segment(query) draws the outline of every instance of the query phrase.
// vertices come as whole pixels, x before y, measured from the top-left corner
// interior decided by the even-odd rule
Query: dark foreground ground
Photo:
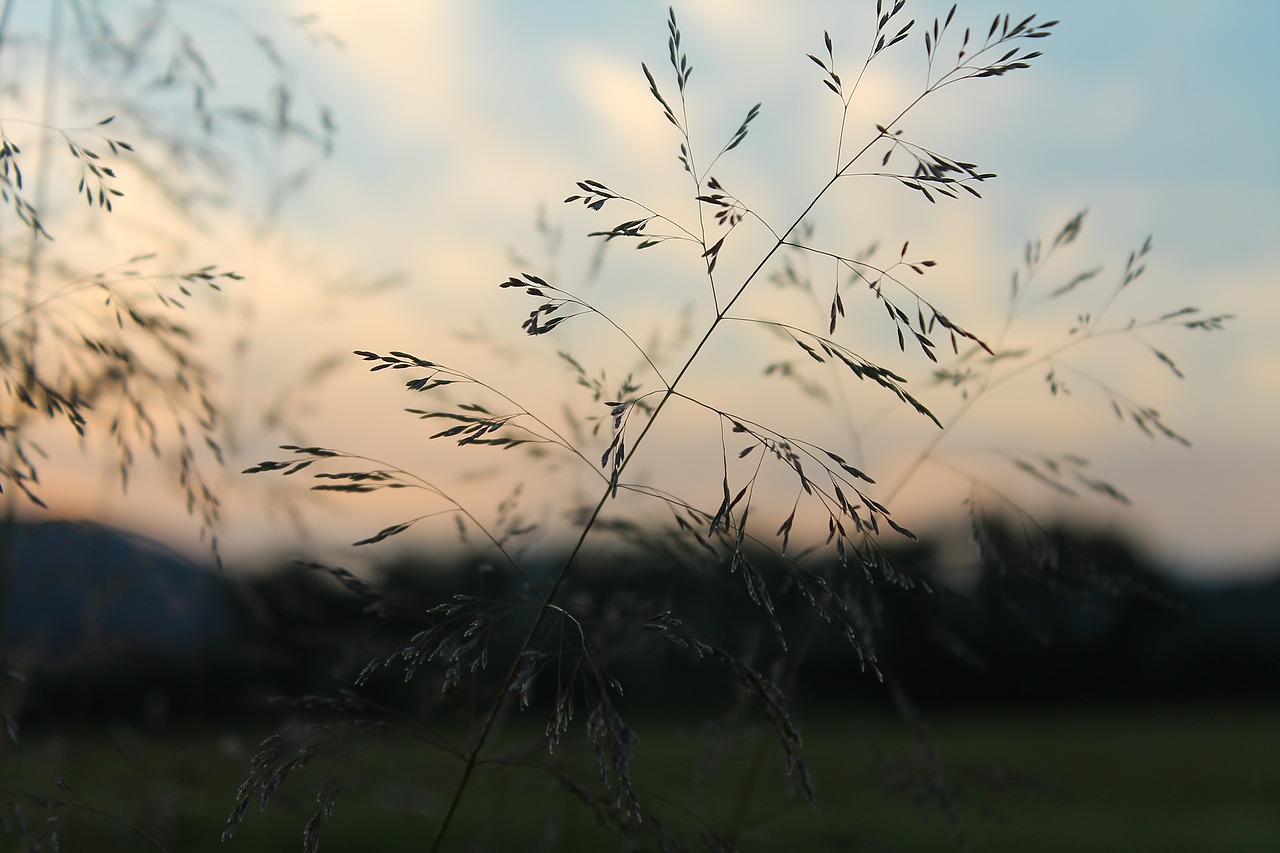
[[[805,658],[791,690],[822,810],[815,811],[801,799],[757,707],[728,728],[703,723],[733,705],[739,686],[726,668],[689,655],[647,630],[609,634],[624,619],[591,622],[626,693],[612,699],[640,737],[633,768],[637,796],[648,810],[637,845],[605,828],[616,794],[602,786],[586,718],[594,705],[584,696],[557,752],[549,755],[543,730],[554,699],[549,676],[486,751],[443,849],[453,851],[658,850],[656,826],[669,826],[693,851],[722,836],[744,851],[1175,851],[1280,851],[1280,571],[1253,583],[1194,588],[1176,584],[1120,541],[1067,532],[1059,549],[1077,556],[1045,576],[985,569],[971,589],[921,592],[886,583],[846,591],[880,615],[873,636],[886,684],[863,672],[848,644],[833,634],[807,634],[811,615],[801,596],[779,597],[778,618]],[[349,576],[299,566],[237,578],[207,572],[114,531],[52,525],[33,526],[18,538],[3,648],[27,678],[4,680],[0,698],[19,708],[17,748],[0,736],[0,851],[300,852],[321,791],[338,794],[318,847],[324,851],[426,851],[455,790],[461,763],[440,746],[465,744],[464,720],[484,709],[506,665],[495,664],[441,692],[442,665],[407,682],[396,666],[361,687],[360,703],[335,714],[299,697],[338,695],[370,660],[397,650],[436,619],[440,602],[522,600],[482,565],[389,564],[370,574],[381,590],[370,613],[369,588]],[[759,611],[735,573],[708,566],[692,572],[639,551],[579,580],[572,597],[585,613],[623,613],[639,621],[668,608],[728,656],[780,674]],[[335,736],[276,789],[265,813],[254,802],[232,839],[219,841],[259,743],[301,715]],[[887,711],[902,694],[923,705],[929,738]],[[492,639],[493,662],[515,655],[519,621]],[[579,660],[563,645],[554,667],[557,684]],[[929,566],[928,554],[905,553],[900,564]],[[358,719],[374,719],[386,728],[349,730]]]
[[[1277,851],[1280,839],[1280,706],[957,711],[930,718],[933,742],[943,760],[966,840],[978,851]],[[417,851],[426,849],[458,771],[454,760],[419,742],[383,733],[360,735],[287,780],[264,813],[253,808],[231,841],[218,841],[256,744],[269,731],[150,731],[121,726],[45,734],[28,729],[19,750],[6,749],[0,786],[21,814],[5,804],[2,850],[23,850],[19,820],[32,843],[56,827],[62,852],[168,850],[174,853],[302,850],[303,827],[316,809],[315,792],[330,774],[338,773],[342,790],[322,836],[321,851]],[[658,719],[634,721],[643,741],[636,754],[636,786],[663,821],[691,838],[690,849],[701,849],[696,829],[681,813],[695,810],[721,833],[734,830],[742,850],[958,850],[929,773],[919,774],[922,747],[906,725],[887,716],[826,712],[806,723],[806,752],[824,808],[816,812],[795,797],[780,771],[780,754],[768,740],[732,739],[714,759],[701,726]],[[622,838],[599,830],[595,818],[561,786],[526,767],[487,766],[457,822],[450,850],[626,850]],[[536,747],[523,754],[530,762],[554,762],[589,782],[598,775],[578,727],[555,757]]]

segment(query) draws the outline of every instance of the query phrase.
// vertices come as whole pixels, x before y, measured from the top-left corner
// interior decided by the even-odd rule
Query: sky
[[[588,177],[696,228],[699,207],[677,159],[679,137],[650,93],[640,63],[647,64],[668,100],[677,96],[666,48],[668,5],[655,2],[285,2],[172,5],[218,78],[217,98],[253,97],[274,78],[251,34],[271,32],[298,115],[313,121],[323,103],[337,128],[330,157],[298,141],[220,139],[229,154],[228,200],[197,223],[172,224],[152,190],[128,188],[120,235],[103,243],[104,258],[143,239],[246,275],[246,283],[192,305],[231,405],[222,541],[228,556],[333,549],[387,525],[438,510],[427,495],[308,497],[303,479],[237,475],[288,441],[338,447],[410,469],[496,519],[500,501],[521,483],[520,514],[552,525],[556,506],[597,493],[599,476],[567,461],[519,462],[518,452],[450,446],[402,409],[424,405],[390,371],[368,376],[350,350],[401,351],[464,368],[567,431],[566,409],[601,416],[556,353],[566,351],[614,386],[640,363],[635,350],[597,318],[580,318],[543,337],[525,337],[519,326],[537,302],[496,284],[526,270],[578,293],[645,343],[661,330],[669,369],[692,344],[675,333],[686,321],[701,332],[713,310],[698,254],[679,242],[638,251],[616,239],[591,274],[599,242],[585,234],[640,215],[614,201],[598,213],[561,201]],[[1264,0],[1216,2],[962,2],[939,56],[951,58],[967,25],[979,39],[997,13],[1059,21],[1030,70],[953,85],[928,97],[899,123],[906,139],[999,175],[981,186],[982,196],[931,203],[889,180],[843,177],[812,213],[813,245],[850,256],[877,242],[872,261],[933,260],[937,264],[906,282],[955,322],[1010,349],[1047,350],[1069,341],[1082,315],[1106,309],[1098,327],[1112,330],[1189,306],[1231,317],[1223,331],[1143,328],[1141,341],[1119,331],[1067,350],[1052,365],[1070,393],[1050,394],[1046,363],[996,387],[970,410],[953,390],[930,383],[931,365],[916,351],[898,352],[892,326],[864,288],[844,287],[843,342],[896,371],[949,428],[924,466],[915,465],[936,430],[878,390],[852,386],[822,407],[763,369],[786,359],[813,382],[830,382],[795,349],[746,323],[727,324],[682,387],[691,394],[833,448],[869,472],[900,522],[923,531],[953,527],[973,477],[983,478],[993,507],[1011,498],[1049,521],[1065,513],[1129,536],[1189,575],[1246,573],[1276,564],[1280,541],[1272,516],[1280,501],[1278,287],[1280,183],[1270,165],[1280,147],[1280,113],[1274,106],[1280,5]],[[833,172],[842,108],[807,54],[823,56],[826,31],[844,81],[857,77],[874,29],[874,3],[689,0],[673,5],[693,72],[685,91],[695,162],[707,164],[758,102],[746,139],[710,171],[774,230],[789,225]],[[50,470],[46,483],[59,511],[129,524],[187,548],[192,532],[163,472],[139,476],[124,500],[110,483],[84,488],[94,449],[49,439],[73,465]],[[707,413],[688,405],[655,434],[627,475],[680,493],[713,511],[720,493],[721,433]],[[911,102],[929,81],[922,33],[950,4],[910,0],[898,20],[917,19],[910,36],[871,63],[844,127],[848,150]],[[760,281],[741,302],[744,316],[799,318],[823,331],[835,275],[829,262],[809,257],[816,302]],[[1091,493],[1068,500],[1015,465],[1068,454],[1087,459],[1086,477],[1115,484],[1132,502],[1126,506]],[[1048,246],[1067,221],[1087,209],[1079,238],[1057,253],[1004,333],[1011,276],[1031,239]],[[768,231],[750,217],[726,239],[716,274],[725,293],[770,246]],[[1146,436],[1111,413],[1110,396],[1155,408],[1192,446]],[[794,498],[794,483],[762,480],[761,526],[777,524]],[[1108,304],[1128,256],[1151,236],[1144,274]],[[314,164],[307,183],[269,216],[271,184]],[[1095,267],[1101,271],[1059,300],[1036,296]],[[420,544],[441,533],[430,518],[405,537]],[[587,436],[588,457],[604,451],[599,438]],[[1152,348],[1177,364],[1179,380]]]

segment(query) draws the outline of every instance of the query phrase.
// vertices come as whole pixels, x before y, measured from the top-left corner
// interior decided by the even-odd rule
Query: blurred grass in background
[[[930,715],[932,738],[956,789],[963,830],[976,851],[1280,851],[1280,710],[1272,706],[1241,707],[1009,709]],[[249,760],[266,731],[146,731],[117,727],[46,735],[29,729],[23,749],[8,764],[3,789],[79,803],[58,809],[60,850],[105,853],[159,849],[136,829],[142,829],[171,852],[302,850],[302,828],[317,808],[312,796],[327,777],[325,763],[340,762],[342,791],[330,822],[322,828],[321,850],[421,850],[457,776],[453,760],[401,736],[361,736],[344,755],[322,755],[275,794],[267,813],[252,812],[228,843],[218,840]],[[780,774],[762,773],[742,817],[742,850],[956,850],[952,828],[937,808],[913,802],[913,795],[927,794],[930,776],[912,782],[910,769],[921,757],[919,742],[904,723],[888,716],[821,712],[805,728],[822,750],[807,754],[824,808],[816,814],[789,790]],[[491,764],[482,780],[487,791],[459,814],[458,850],[585,850],[615,849],[622,840],[602,830],[577,800],[542,773]],[[775,746],[731,741],[715,762],[707,762],[707,737],[698,725],[657,718],[645,721],[635,778],[664,822],[685,830],[679,804],[705,813],[719,832],[734,823],[746,767],[758,757],[781,763]],[[579,773],[588,787],[599,777],[593,765],[571,767],[546,754],[531,726],[527,759]],[[46,829],[37,801],[22,808],[32,836]],[[517,718],[507,735],[512,744],[526,721]],[[709,784],[696,782],[701,767]]]

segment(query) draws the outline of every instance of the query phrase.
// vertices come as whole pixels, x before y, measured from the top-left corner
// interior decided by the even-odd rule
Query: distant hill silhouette
[[[26,678],[29,698],[64,710],[87,703],[109,713],[120,703],[131,713],[147,701],[168,706],[174,683],[204,677],[240,656],[247,623],[236,584],[229,578],[207,570],[158,543],[117,529],[86,523],[55,521],[17,524],[12,530],[12,578],[5,600],[4,650],[8,665]]]
[[[214,574],[155,542],[120,530],[89,524],[57,521],[18,525],[14,533],[13,572],[5,622],[5,646],[11,659],[28,659],[44,666],[58,667],[95,659],[124,657],[162,661],[213,653],[235,640],[239,626],[236,587],[229,578]]]

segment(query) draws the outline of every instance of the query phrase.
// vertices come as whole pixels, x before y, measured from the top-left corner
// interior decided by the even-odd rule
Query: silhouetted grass
[[[818,150],[835,158],[796,210],[764,211],[733,188],[743,180],[729,165],[764,113],[756,103],[718,147],[695,130],[702,98],[719,101],[725,93],[700,93],[675,9],[668,12],[666,71],[640,68],[687,184],[689,211],[665,212],[638,189],[582,177],[564,203],[604,219],[588,236],[682,259],[697,320],[672,303],[652,306],[672,351],[659,352],[626,315],[635,302],[590,299],[551,275],[522,269],[496,285],[532,301],[520,329],[533,338],[559,337],[562,326],[592,324],[614,337],[595,357],[558,350],[566,391],[591,395],[588,405],[546,400],[544,392],[509,387],[426,352],[356,350],[371,372],[399,375],[430,441],[524,461],[530,478],[590,476],[589,484],[540,516],[569,519],[548,572],[531,572],[524,548],[538,524],[521,515],[519,486],[491,513],[463,504],[451,484],[379,456],[318,445],[283,445],[284,455],[245,469],[310,479],[312,490],[356,496],[398,489],[422,505],[352,544],[366,547],[451,518],[454,536],[506,584],[504,593],[464,593],[417,610],[421,629],[363,669],[355,688],[392,676],[439,679],[442,699],[423,701],[422,715],[453,698],[471,725],[463,738],[447,739],[430,720],[401,727],[455,761],[456,779],[441,810],[424,822],[434,851],[467,837],[466,821],[510,800],[489,787],[494,762],[530,766],[564,785],[602,822],[626,832],[641,847],[677,850],[695,838],[716,851],[751,847],[748,812],[757,793],[788,785],[814,808],[820,803],[810,759],[831,754],[829,741],[806,749],[792,694],[796,670],[824,631],[846,644],[852,676],[878,680],[915,733],[919,764],[877,767],[881,780],[897,776],[946,820],[948,838],[966,847],[967,802],[879,640],[902,592],[928,597],[939,582],[936,565],[917,570],[895,561],[888,545],[916,538],[888,505],[924,465],[943,463],[938,447],[991,390],[1036,371],[1052,397],[1087,383],[1118,417],[1150,436],[1188,443],[1155,409],[1070,362],[1076,348],[1104,336],[1126,336],[1181,378],[1176,362],[1143,336],[1158,327],[1217,330],[1225,318],[1186,308],[1116,321],[1116,304],[1145,271],[1151,239],[1132,252],[1118,277],[1087,270],[1059,285],[1044,281],[1050,260],[1077,240],[1085,215],[1074,216],[1048,241],[1031,240],[1009,291],[1008,313],[993,335],[980,334],[922,287],[936,280],[938,264],[906,240],[883,258],[814,234],[830,200],[851,185],[888,182],[933,205],[972,204],[994,174],[914,139],[909,124],[921,105],[958,85],[1028,69],[1057,22],[998,15],[989,25],[965,27],[951,10],[918,28],[902,0],[878,1],[859,40],[822,32],[822,46],[809,56],[840,117],[839,133]],[[702,803],[643,783],[656,758],[632,765],[642,737],[626,718],[625,686],[615,674],[631,661],[673,648],[721,667],[740,700],[726,716],[727,762],[745,762]],[[1011,469],[1062,495],[1091,493],[1125,504],[1127,496],[1072,453],[992,447],[976,471],[949,464],[972,486],[967,503],[977,555],[970,579],[1038,583],[1073,601],[1125,588],[1129,580],[1063,553],[1039,521],[1004,495],[988,469]],[[225,830],[230,839],[254,802],[264,805],[354,730],[398,726],[348,696],[337,704],[352,724],[271,739],[254,757]],[[594,581],[620,570],[616,551],[603,552],[601,542],[623,542],[641,559],[693,583],[707,600],[745,595],[755,615],[710,632],[662,585],[627,587]],[[865,406],[888,406],[932,430],[896,483],[877,483],[879,459],[862,445],[851,399],[855,391]],[[883,52],[923,39],[923,82],[870,128],[849,122],[865,76]],[[1097,309],[1079,315],[1060,343],[1014,348],[1006,337],[1027,307],[1055,301],[1098,279]],[[768,355],[744,351],[731,381],[752,392],[733,409],[721,389],[690,390],[716,346],[738,334],[763,338]],[[680,450],[713,461],[702,490],[689,486],[652,437],[678,425]],[[395,595],[339,566],[318,565],[380,615],[405,615]],[[546,763],[512,755],[509,739],[526,709],[545,712]],[[306,851],[315,850],[343,783],[341,768],[315,785],[319,807],[307,821]],[[770,384],[774,376],[795,380],[815,405],[808,418],[784,418]],[[851,320],[860,314],[886,323],[897,346],[880,353]],[[748,297],[777,286],[805,291],[809,299],[759,306]],[[775,735],[769,752],[732,734],[760,721]],[[922,608],[922,625],[962,656],[973,654]],[[813,433],[834,424],[853,434],[852,447],[819,444]],[[576,760],[567,735],[585,727],[585,765],[551,765]],[[637,366],[622,378],[605,372],[619,352]],[[1046,635],[1033,614],[1020,612],[1033,639]],[[780,766],[784,782],[766,781],[765,766]],[[929,381],[911,383],[922,361]]]

